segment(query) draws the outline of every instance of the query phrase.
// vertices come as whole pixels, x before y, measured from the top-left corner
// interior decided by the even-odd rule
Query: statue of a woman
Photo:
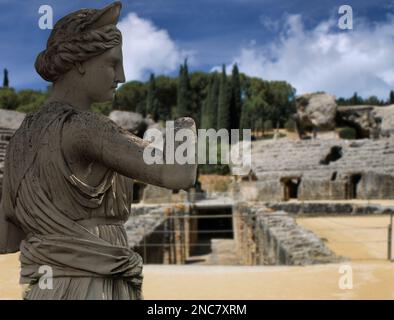
[[[57,22],[49,38],[46,49],[36,59],[36,70],[44,79],[54,83],[50,97],[38,112],[28,115],[9,143],[5,165],[3,192],[0,215],[0,253],[10,253],[20,250],[21,274],[21,284],[28,284],[25,299],[141,299],[142,269],[142,258],[129,248],[126,233],[123,225],[130,215],[130,178],[172,189],[187,189],[195,183],[196,165],[180,165],[176,164],[148,165],[143,161],[143,150],[149,143],[127,132],[106,117],[88,111],[91,103],[112,100],[117,84],[125,82],[122,63],[121,34],[116,27],[121,7],[118,1],[101,10],[83,9],[68,15]],[[196,132],[194,121],[188,117],[175,120],[175,129],[188,128]],[[40,276],[53,276],[53,287],[41,285]]]

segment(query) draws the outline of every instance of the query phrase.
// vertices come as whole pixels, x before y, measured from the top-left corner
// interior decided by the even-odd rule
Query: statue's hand
[[[196,180],[197,172],[197,133],[195,121],[189,117],[182,117],[174,120],[174,135],[181,130],[188,130],[192,132],[193,135],[187,134],[188,139],[186,142],[189,143],[194,144],[194,148],[190,149],[195,151],[192,157],[194,157],[194,163],[179,164],[175,156],[175,165],[168,165],[164,171],[166,180],[171,180],[177,177],[178,181],[182,182],[178,185],[173,187],[173,189],[187,189],[194,186]],[[174,141],[174,149],[177,150],[177,147],[185,142],[185,141]],[[193,139],[189,139],[192,135]]]
[[[176,119],[174,123],[175,132],[179,131],[181,129],[188,129],[192,130],[196,135],[196,126],[195,122],[192,118],[188,117],[182,117],[177,119]]]

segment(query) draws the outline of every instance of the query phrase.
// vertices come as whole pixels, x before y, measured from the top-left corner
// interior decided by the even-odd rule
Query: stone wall
[[[357,215],[384,214],[388,212],[394,208],[380,205],[372,204],[365,204],[343,203],[336,203],[300,202],[268,202],[264,204],[270,209],[273,210],[285,211],[293,215],[316,216],[333,216],[337,215],[342,216]]]
[[[0,199],[1,201],[2,189],[2,185],[4,169],[4,163],[6,152],[7,147],[10,140],[15,131],[15,129],[3,128],[0,127]]]
[[[133,214],[126,223],[125,226],[130,247],[137,252],[143,257],[144,263],[167,264],[184,264],[189,255],[189,241],[188,237],[189,223],[188,215],[190,210],[189,207],[182,204],[164,205],[144,204],[132,205],[132,210]]]
[[[299,191],[298,200],[314,200],[327,199],[331,200],[344,199],[346,198],[346,181],[335,181],[312,179],[302,180],[300,184]]]
[[[241,197],[242,200],[247,201],[279,201],[283,200],[283,188],[281,184],[278,180],[268,180],[264,181],[245,181],[238,183],[238,186],[233,185],[233,187],[240,191],[236,197]],[[234,194],[237,192],[233,192]]]
[[[145,203],[171,203],[172,201],[172,190],[164,188],[151,185],[147,185],[144,189],[143,192],[142,202]]]
[[[286,181],[293,180],[298,181],[296,196],[290,197],[302,200],[330,200],[353,199],[394,199],[394,138],[384,138],[379,140],[364,139],[360,140],[297,140],[282,139],[275,141],[258,141],[253,143],[252,150],[252,172],[258,181],[241,181],[239,189],[245,200],[252,201],[274,201],[287,200]]]
[[[250,205],[246,203],[240,203],[234,210],[234,229],[238,255],[241,257],[243,264],[250,265],[304,265],[337,262],[344,259],[336,256],[329,248],[325,246],[324,242],[312,232],[303,228],[297,224],[294,218],[284,211],[273,211],[261,205]]]

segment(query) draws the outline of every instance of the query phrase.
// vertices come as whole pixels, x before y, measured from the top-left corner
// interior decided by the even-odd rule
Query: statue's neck
[[[49,99],[48,97],[47,102],[60,102],[68,104],[78,109],[83,110],[89,110],[92,103],[87,94],[75,85],[66,85],[62,83],[56,83],[53,87],[50,94]]]

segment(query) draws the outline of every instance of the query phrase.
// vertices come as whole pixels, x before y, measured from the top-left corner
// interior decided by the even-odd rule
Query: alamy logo
[[[41,16],[40,17],[38,23],[40,29],[44,30],[49,29],[53,29],[53,10],[51,6],[49,5],[41,5],[39,8],[38,13],[43,15]]]
[[[43,275],[39,278],[39,282],[38,284],[40,289],[43,290],[52,290],[53,288],[53,271],[51,266],[45,265],[43,265],[39,267],[38,273]]]
[[[342,14],[339,19],[338,22],[338,27],[342,30],[352,30],[353,28],[353,10],[351,6],[349,5],[341,5],[338,10],[338,14]]]
[[[197,140],[193,130],[186,128],[180,129],[175,134],[174,121],[167,121],[164,134],[161,130],[154,128],[148,129],[144,135],[144,139],[151,142],[144,150],[143,157],[145,163],[150,164],[219,164],[217,163],[230,165],[233,175],[242,175],[246,174],[250,171],[251,163],[251,129],[246,129],[242,130],[242,140],[240,140],[240,130],[236,129],[227,130],[223,129],[218,130],[212,129],[198,129]]]
[[[341,276],[340,276],[338,284],[339,288],[343,290],[349,290],[353,289],[353,272],[351,265],[345,264],[344,265],[340,265],[339,269],[339,273],[343,275]]]

